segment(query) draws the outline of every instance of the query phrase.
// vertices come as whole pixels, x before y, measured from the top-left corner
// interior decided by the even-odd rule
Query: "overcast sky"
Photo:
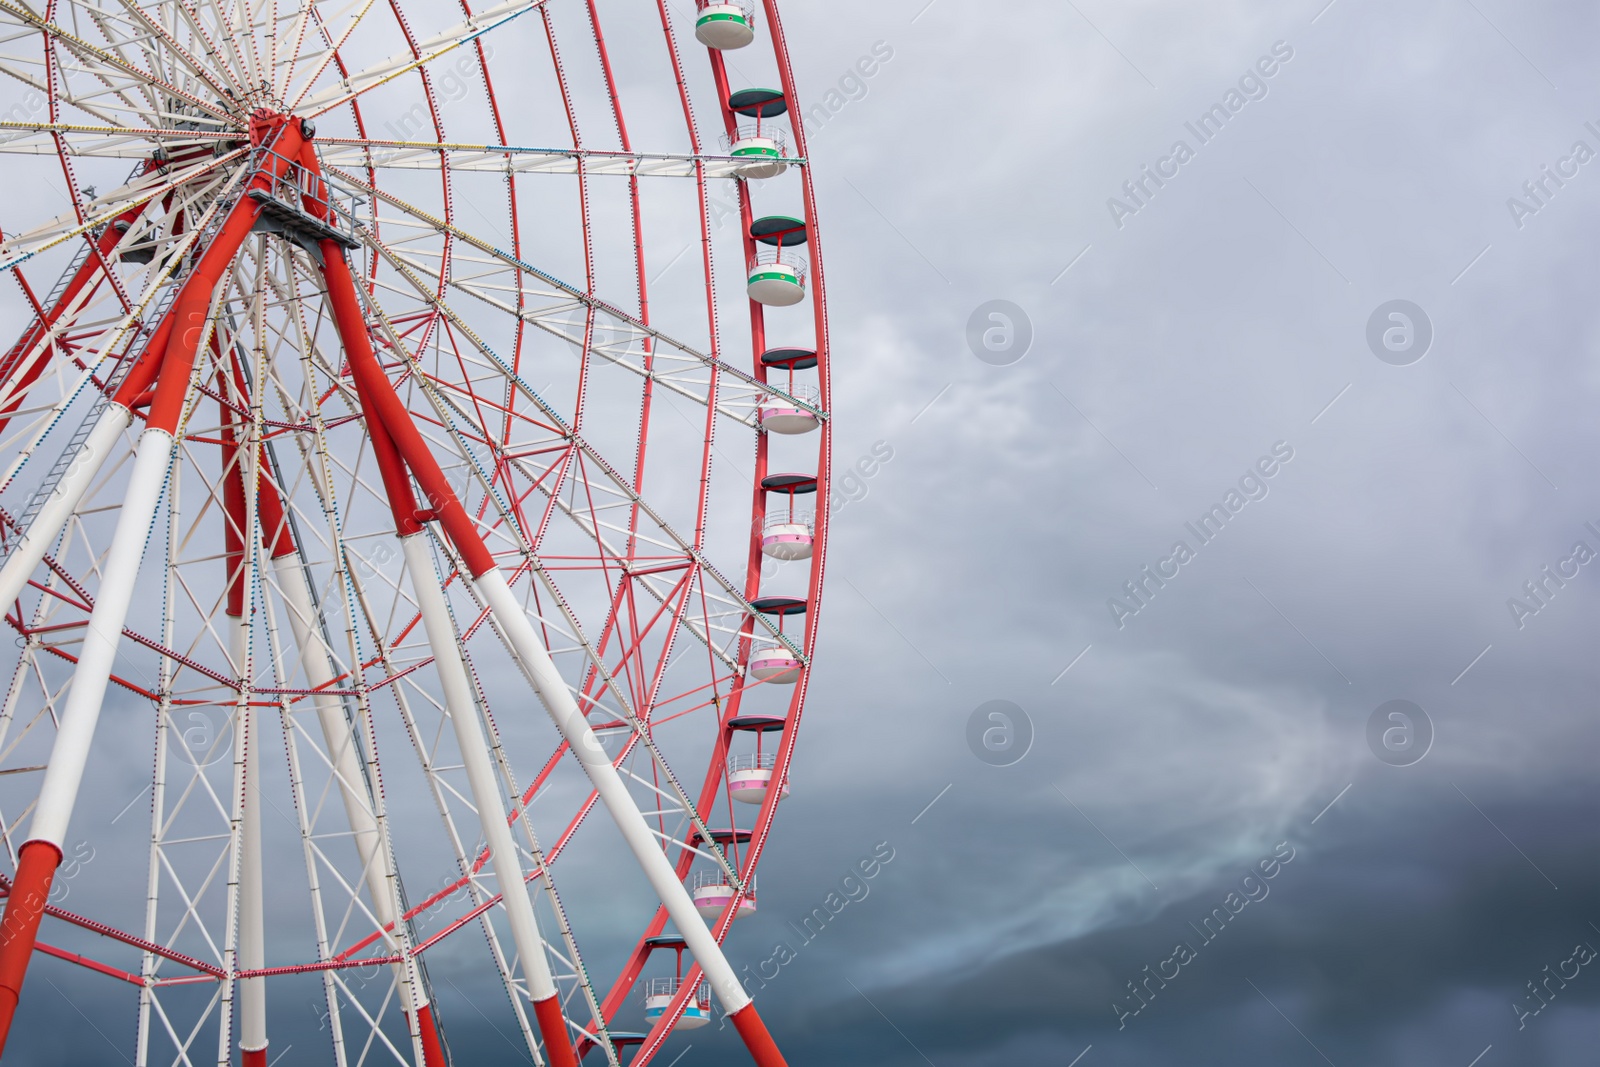
[[[985,6],[808,4],[785,19],[812,100],[880,39],[895,56],[813,139],[835,323],[839,468],[886,440],[895,456],[837,516],[813,719],[792,801],[751,940],[757,958],[876,840],[897,851],[875,886],[760,994],[793,1062],[1118,1064],[1561,1065],[1592,1062],[1600,979],[1570,960],[1579,942],[1597,945],[1592,631],[1599,615],[1590,567],[1535,602],[1522,586],[1600,539],[1600,500],[1592,490],[1594,242],[1600,182],[1574,145],[1600,150],[1592,7],[1457,0],[1423,3],[1046,3]],[[1015,302],[1032,322],[1032,349],[1009,367],[981,363],[966,340],[969,314],[993,298]],[[1021,763],[989,767],[967,748],[973,710],[997,698],[1022,707],[1036,735]],[[1432,724],[1432,749],[1410,767],[1382,763],[1368,743],[1368,719],[1389,700],[1413,701]],[[1282,841],[1293,855],[1211,942],[1196,929]],[[1395,299],[1420,307],[1433,337],[1420,359],[1384,312],[1374,353],[1368,320]],[[1276,447],[1293,453],[1254,480],[1220,535],[1190,529]],[[1123,593],[1145,566],[1177,571],[1140,606]],[[1537,1015],[1527,982],[1579,970]],[[1126,984],[1178,971],[1145,1005]],[[1214,104],[1234,105],[1220,134],[1199,123]],[[1127,196],[1146,168],[1175,175]],[[1166,564],[1182,540],[1194,558]]]
[[[762,867],[760,908],[728,940],[736,966],[792,952],[755,999],[791,1063],[931,1067],[1281,1064],[1383,1067],[1574,1067],[1593,1064],[1600,1016],[1600,938],[1593,635],[1600,605],[1600,493],[1593,488],[1600,394],[1593,292],[1600,281],[1600,93],[1593,5],[1492,0],[1305,0],[1301,2],[816,0],[784,9],[804,102],[838,104],[810,134],[832,313],[836,476],[885,447],[835,514],[820,649],[792,785]],[[522,1063],[490,1024],[441,994],[457,1064]],[[873,850],[893,856],[810,943],[794,929]],[[748,1062],[730,1028],[673,1037],[679,1067]],[[1011,751],[988,753],[971,721],[990,700],[1013,703]],[[1030,344],[978,358],[990,300]],[[27,1010],[77,1026],[63,996],[34,987]],[[18,1063],[47,1062],[43,1038],[18,1035]],[[864,80],[851,73],[874,49],[891,54]],[[96,981],[56,964],[46,973],[59,984]],[[110,1053],[86,1035],[74,1062]]]

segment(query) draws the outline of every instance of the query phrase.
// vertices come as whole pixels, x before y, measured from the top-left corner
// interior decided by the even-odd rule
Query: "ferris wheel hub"
[[[292,123],[301,124],[303,138],[309,140],[316,127],[308,120],[303,120],[277,109],[265,107],[257,107],[250,112],[248,118],[248,127],[252,145],[258,147],[274,137],[277,133]],[[309,124],[312,130],[306,133],[305,128]]]

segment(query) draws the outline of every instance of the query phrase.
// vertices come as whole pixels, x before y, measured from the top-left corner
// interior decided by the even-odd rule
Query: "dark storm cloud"
[[[861,966],[847,949],[805,973],[819,995],[832,986],[837,994],[820,1006],[785,1008],[777,1013],[798,1058],[821,1059],[848,1055],[851,1048],[874,1047],[896,1062],[917,1062],[911,1042],[943,1062],[982,1063],[998,1045],[1031,1042],[1067,1050],[1067,1059],[1092,1042],[1098,1062],[1237,1062],[1237,1048],[1280,1043],[1300,1063],[1292,1025],[1280,1019],[1281,1035],[1259,1017],[1261,1007],[1292,1005],[1292,1022],[1334,1060],[1384,1064],[1452,1062],[1450,1051],[1496,1045],[1514,1062],[1535,1062],[1559,1015],[1593,1022],[1600,999],[1600,975],[1584,970],[1568,983],[1552,976],[1580,942],[1600,946],[1595,903],[1600,884],[1594,866],[1578,858],[1600,844],[1591,820],[1574,813],[1597,800],[1594,793],[1538,804],[1489,805],[1485,810],[1523,849],[1546,858],[1541,873],[1466,803],[1441,796],[1427,806],[1396,812],[1397,790],[1336,826],[1299,826],[1289,835],[1298,852],[1267,880],[1243,868],[1135,924],[1115,927],[894,987],[853,990],[842,981]],[[1437,1054],[1419,1061],[1404,1050],[1406,1028],[1419,1019],[1439,1018],[1463,1000],[1482,1006],[1459,1032],[1439,1032]],[[1548,981],[1549,1009],[1520,1019],[1512,1004],[1538,1007],[1526,984]],[[1163,967],[1180,943],[1189,949],[1190,963]],[[1231,893],[1250,896],[1252,903],[1223,908]],[[1404,832],[1383,829],[1400,814]],[[1205,922],[1221,908],[1233,917]],[[1144,1005],[1127,988],[1139,984]]]

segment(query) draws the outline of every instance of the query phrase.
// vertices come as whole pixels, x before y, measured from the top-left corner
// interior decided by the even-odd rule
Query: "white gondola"
[[[760,680],[769,684],[791,685],[798,681],[802,667],[800,659],[787,648],[779,646],[756,649],[751,655],[748,665],[749,673]]]
[[[810,558],[813,553],[814,529],[813,517],[809,515],[793,515],[787,510],[766,517],[762,537],[762,550],[765,555],[783,561],[792,561]]]
[[[768,394],[760,402],[758,416],[760,426],[764,431],[787,435],[805,434],[817,429],[820,423],[818,415],[811,408],[820,408],[820,394],[816,388],[808,385],[793,386],[789,394],[795,399]]]
[[[748,45],[754,40],[754,7],[748,0],[725,2],[721,0],[699,0],[695,34],[698,41],[707,47],[720,50],[740,49]]]
[[[764,801],[769,790],[776,763],[776,753],[757,753],[735,755],[728,758],[727,764],[729,795],[736,801],[759,805]],[[787,797],[789,793],[788,781],[784,781],[780,788],[780,795]]]
[[[800,303],[806,297],[806,265],[801,254],[785,248],[773,248],[758,252],[749,265],[747,292],[751,299],[766,306],[785,307]]]
[[[658,977],[647,980],[645,988],[645,1020],[652,1026],[663,1016],[681,987],[682,981],[680,977]],[[702,981],[691,995],[677,1024],[678,1028],[688,1030],[703,1027],[712,1021],[709,987]]]
[[[766,179],[785,173],[788,164],[782,160],[787,154],[787,145],[781,131],[770,126],[758,124],[740,125],[733,135],[724,135],[723,143],[732,157],[740,161],[737,170],[738,176],[748,179]]]
[[[729,902],[737,893],[736,887],[727,883],[725,874],[720,870],[697,872],[692,882],[691,896],[700,915],[709,922],[718,918]],[[755,884],[753,875],[750,882],[750,893],[742,898],[735,913],[735,919],[756,913],[756,902],[754,894]]]

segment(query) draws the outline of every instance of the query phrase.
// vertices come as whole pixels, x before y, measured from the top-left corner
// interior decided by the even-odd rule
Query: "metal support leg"
[[[442,588],[428,550],[428,537],[417,533],[401,541],[443,692],[494,870],[545,1046],[553,1067],[576,1067],[577,1061],[541,939],[533,907],[505,812],[504,798],[496,780],[492,759]]]
[[[46,770],[27,842],[22,846],[17,878],[0,924],[0,1050],[8,1033],[38,929],[83,775],[144,551],[175,443],[170,433],[152,428],[143,433],[95,602]]]

